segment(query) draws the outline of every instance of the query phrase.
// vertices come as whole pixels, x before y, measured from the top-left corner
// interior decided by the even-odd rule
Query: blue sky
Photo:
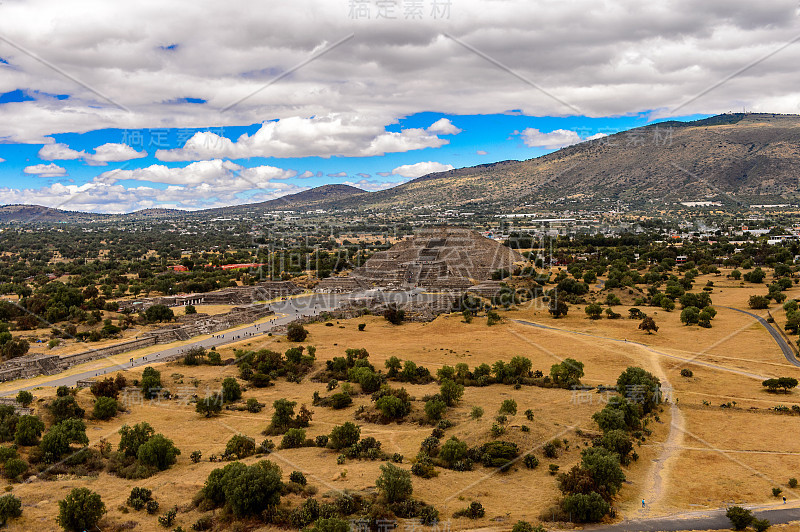
[[[796,39],[800,7],[795,0],[754,3],[748,0],[668,0],[651,4],[633,0],[550,2],[522,0],[420,0],[421,9],[411,9],[401,0],[362,0],[357,11],[350,0],[241,1],[236,8],[209,0],[142,0],[128,4],[98,0],[13,0],[0,3],[0,204],[25,203],[97,212],[125,212],[157,206],[195,209],[267,200],[326,183],[346,183],[376,191],[431,172],[502,160],[532,158],[576,142],[666,119],[688,120],[736,110],[800,114],[800,91],[796,75],[800,54]]]

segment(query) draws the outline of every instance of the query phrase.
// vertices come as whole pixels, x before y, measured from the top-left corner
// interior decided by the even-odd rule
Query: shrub
[[[220,469],[216,469],[210,473],[201,492],[202,497],[217,506],[226,505],[236,517],[259,515],[263,511],[275,508],[280,501],[280,494],[282,485],[280,468],[271,462],[265,460],[248,467],[240,462],[234,462]]]
[[[783,490],[779,487],[773,487],[772,490],[772,494],[774,497],[778,497],[781,495],[782,491]]]
[[[18,478],[25,473],[28,469],[28,463],[21,459],[17,458],[11,458],[5,462],[4,467],[4,475],[8,478],[13,480]]]
[[[485,510],[482,505],[482,504],[474,500],[467,508],[460,510],[456,511],[453,515],[454,518],[463,517],[474,519],[482,518],[485,514]]]
[[[160,505],[157,501],[153,500],[149,500],[145,505],[145,509],[147,513],[152,515],[158,512]]]
[[[299,323],[290,323],[287,328],[287,339],[292,342],[301,342],[305,341],[308,335],[308,331]]]
[[[534,413],[532,409],[527,409],[524,413],[528,421],[533,421],[534,417]]]
[[[13,495],[9,494],[0,497],[0,526],[5,525],[9,519],[21,517],[22,513],[22,507],[21,500]]]
[[[263,406],[257,399],[253,398],[249,398],[246,403],[246,408],[248,412],[253,413],[258,413],[262,410]]]
[[[293,471],[289,478],[291,482],[294,482],[304,487],[307,483],[307,480],[305,476],[302,472],[298,471]]]
[[[74,488],[67,496],[64,500],[59,501],[59,513],[57,519],[58,524],[66,530],[78,532],[95,528],[100,519],[106,511],[105,505],[102,501],[100,495],[86,488]]]
[[[332,448],[338,450],[355,445],[359,440],[361,431],[360,427],[351,422],[345,422],[343,425],[337,426],[332,429],[329,440]]]
[[[521,520],[513,525],[511,532],[535,532],[533,527],[530,523]]]
[[[440,420],[443,416],[446,410],[447,406],[445,402],[437,398],[435,398],[426,402],[424,408],[426,415],[429,420],[436,421]]]
[[[231,402],[236,401],[240,399],[242,395],[241,387],[236,379],[232,377],[228,377],[223,380],[222,385],[222,398],[224,402]]]
[[[523,461],[525,466],[530,469],[534,469],[539,466],[539,461],[537,457],[532,454],[528,454],[524,457]]]
[[[407,499],[411,496],[413,489],[410,472],[388,463],[381,466],[381,473],[376,481],[376,485],[389,503],[403,501]]]
[[[115,416],[119,409],[119,404],[114,398],[101,396],[95,401],[92,413],[94,418],[102,420],[107,420]]]
[[[554,442],[550,441],[543,445],[543,453],[545,457],[550,458],[557,458],[559,454],[558,448]]]
[[[517,402],[513,399],[505,399],[501,405],[499,410],[500,414],[516,415],[517,411]]]
[[[215,393],[198,400],[196,404],[196,412],[202,414],[206,417],[211,417],[219,414],[222,409],[223,400],[221,394]]]
[[[68,419],[56,425],[51,426],[47,433],[43,436],[39,445],[46,462],[51,463],[58,461],[61,457],[71,451],[71,444],[88,445],[89,441],[85,431],[86,427],[83,421],[75,419]]]
[[[68,394],[69,395],[56,397],[49,405],[49,409],[53,417],[53,422],[57,424],[67,419],[74,418],[79,419],[84,417],[85,412],[77,403],[76,398]]]
[[[790,478],[788,482],[788,486],[793,489],[797,487],[798,483],[797,479],[795,478]]]
[[[154,467],[161,471],[165,470],[177,461],[177,456],[181,454],[180,450],[174,445],[172,441],[161,434],[156,434],[150,438],[138,448],[137,457],[140,463],[146,466]]]
[[[484,413],[484,409],[482,407],[478,406],[473,406],[471,411],[470,416],[473,420],[478,420],[482,417]]]
[[[330,438],[326,435],[318,435],[315,439],[315,444],[319,447],[323,448],[327,446],[329,439]]]
[[[227,443],[226,446],[225,454],[229,456],[233,456],[237,459],[243,459],[256,453],[256,447],[254,439],[248,437],[241,434],[234,435]]]
[[[26,415],[20,417],[17,423],[14,438],[15,444],[22,446],[28,446],[35,445],[45,428],[44,424],[38,417],[30,415]]]
[[[212,516],[208,515],[204,515],[199,518],[192,526],[192,530],[198,531],[202,531],[211,530],[213,527],[213,520]]]
[[[138,487],[133,487],[125,504],[136,510],[141,510],[148,501],[152,500],[152,492],[150,489]]]
[[[579,493],[569,495],[563,499],[562,509],[574,519],[580,522],[599,522],[610,510],[610,505],[597,492],[591,492],[587,494]]]
[[[24,407],[28,407],[33,401],[34,397],[29,391],[25,390],[21,390],[16,397],[16,401]]]
[[[162,386],[160,372],[149,366],[144,368],[140,385],[145,398],[150,399],[156,397],[160,393]]]
[[[689,377],[693,377],[693,372],[687,368],[683,368],[680,373],[681,376],[689,378]]]
[[[464,391],[464,386],[457,383],[450,379],[446,379],[442,381],[440,388],[440,393],[444,402],[449,406],[454,406],[459,402],[463,395]]]
[[[158,517],[158,521],[161,526],[166,528],[171,527],[175,520],[177,515],[177,507],[173,507],[163,515]]]
[[[366,323],[362,323],[358,324],[358,331],[364,331],[366,326]]]
[[[735,530],[743,530],[753,523],[755,519],[751,510],[736,506],[732,506],[727,509],[726,513],[726,517],[730,520],[732,528]]]
[[[292,428],[286,431],[281,442],[280,447],[282,449],[300,448],[305,444],[306,434],[304,429]]]
[[[202,457],[202,452],[198,450],[194,450],[190,455],[190,459],[192,463],[199,463]]]
[[[453,436],[443,444],[439,452],[438,457],[449,467],[463,460],[467,457],[468,448],[466,443]]]

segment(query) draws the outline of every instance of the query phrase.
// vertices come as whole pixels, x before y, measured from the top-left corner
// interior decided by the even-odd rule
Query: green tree
[[[731,523],[732,528],[735,530],[743,530],[752,524],[755,518],[753,515],[751,510],[736,506],[732,506],[727,509],[726,514]]]
[[[276,429],[279,433],[284,431],[291,427],[294,419],[294,408],[297,403],[283,398],[273,401],[273,408],[274,410],[270,425],[274,429]]]
[[[105,505],[102,501],[100,495],[86,488],[74,488],[67,496],[64,500],[59,501],[59,514],[57,518],[58,524],[67,531],[79,532],[94,529],[106,511]]]
[[[206,417],[211,417],[217,415],[221,412],[223,401],[221,395],[218,393],[214,393],[202,399],[198,399],[195,407],[197,413],[203,414]]]
[[[453,436],[443,444],[439,452],[438,458],[442,460],[449,467],[453,466],[455,463],[460,461],[467,457],[468,448],[466,443]]]
[[[308,335],[308,331],[299,323],[290,323],[287,328],[287,339],[292,342],[301,342],[305,341]]]
[[[0,497],[0,526],[7,524],[8,520],[20,517],[22,514],[22,505],[20,499],[11,494],[8,494]]]
[[[161,471],[165,470],[177,461],[177,456],[181,454],[180,450],[176,447],[172,441],[161,434],[156,434],[139,446],[137,453],[137,458],[143,465],[155,467]]]
[[[435,421],[440,420],[443,416],[446,410],[447,406],[445,402],[439,399],[435,398],[426,402],[424,408],[426,415],[430,420]]]
[[[233,456],[237,459],[242,459],[255,454],[256,448],[255,442],[253,439],[241,434],[236,434],[227,442],[225,454],[229,456]]]
[[[29,446],[36,445],[45,428],[44,423],[36,416],[30,415],[26,415],[20,417],[16,427],[14,439],[16,444],[20,446]]]
[[[160,372],[149,366],[144,368],[140,385],[145,398],[150,399],[158,396],[162,387],[161,377]]]
[[[266,509],[277,507],[280,501],[280,496],[283,485],[281,481],[281,469],[270,461],[262,461],[254,465],[245,468],[237,475],[232,475],[224,480],[224,498],[236,517],[241,517],[251,515],[258,515]]]
[[[52,426],[43,436],[39,445],[46,462],[51,463],[55,462],[71,451],[71,444],[77,444],[85,446],[89,443],[86,433],[86,426],[82,420],[71,418]]]
[[[641,368],[635,367],[629,367],[618,377],[617,384],[617,392],[631,401],[641,405],[644,414],[648,414],[660,401],[660,380],[650,373]]]
[[[34,396],[29,391],[25,390],[21,390],[16,397],[16,401],[24,407],[28,407],[34,400]]]
[[[464,393],[464,386],[457,383],[449,379],[442,380],[440,387],[440,393],[445,403],[451,407],[456,405],[461,399]]]
[[[550,371],[550,376],[557,385],[567,388],[580,384],[580,379],[584,374],[584,364],[571,358],[566,358],[561,363],[552,365]]]
[[[224,402],[231,402],[236,401],[240,399],[242,395],[241,387],[236,379],[232,377],[226,377],[222,383],[222,397]]]
[[[329,439],[329,443],[333,449],[338,450],[355,445],[360,438],[361,428],[351,422],[345,422],[345,424],[334,427],[331,432]]]
[[[592,492],[587,494],[577,493],[568,496],[564,498],[562,505],[563,510],[575,520],[581,522],[599,522],[610,510],[610,505],[603,499],[601,495],[595,492]]]
[[[150,306],[145,312],[145,317],[148,322],[155,322],[172,321],[174,318],[174,314],[172,310],[164,305],[159,304]]]
[[[597,303],[591,303],[584,308],[585,312],[590,319],[596,320],[601,318],[603,309],[601,305]]]
[[[659,328],[656,324],[654,319],[649,316],[645,316],[642,320],[638,326],[639,330],[643,330],[647,332],[647,334],[652,334],[652,332],[657,332]]]
[[[149,440],[155,433],[154,429],[146,422],[142,422],[131,427],[126,424],[119,429],[120,439],[118,450],[127,456],[134,457],[138,456],[139,448]]]
[[[95,401],[92,414],[94,418],[102,420],[107,420],[113,417],[117,414],[119,407],[118,401],[110,397],[103,397],[101,396]]]
[[[381,473],[376,481],[376,485],[389,503],[401,502],[406,500],[411,496],[413,489],[410,472],[400,468],[390,463],[387,463],[381,466]]]

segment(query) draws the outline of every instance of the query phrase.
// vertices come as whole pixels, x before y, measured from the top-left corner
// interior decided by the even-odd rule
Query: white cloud
[[[289,157],[373,156],[440,146],[450,143],[435,134],[419,128],[409,128],[396,132],[386,131],[383,118],[368,117],[352,114],[332,114],[307,118],[293,117],[263,123],[259,130],[252,135],[244,134],[235,141],[211,132],[198,132],[189,139],[181,149],[157,150],[155,157],[163,161],[194,161],[212,158]]]
[[[407,180],[392,182],[369,180],[365,178],[355,182],[345,181],[344,184],[356,187],[371,192],[388,189],[396,186],[406,181]]]
[[[296,178],[301,179],[306,179],[317,176],[317,174],[308,170],[307,170],[301,174],[297,175]]]
[[[477,150],[476,153],[477,155],[481,155],[481,156],[489,154],[488,153],[488,152],[484,150]]]
[[[44,145],[38,153],[38,157],[43,160],[73,160],[82,159],[88,164],[94,166],[105,166],[109,162],[121,162],[146,157],[147,153],[145,151],[139,152],[126,144],[114,143],[106,143],[94,149],[95,153],[91,154],[84,151],[77,151],[62,143],[50,143]]]
[[[558,129],[548,133],[546,133],[534,128],[527,128],[520,133],[526,146],[531,147],[540,147],[548,149],[555,149],[560,148],[581,142],[579,135],[575,131],[562,129]]]
[[[427,132],[446,135],[455,135],[463,131],[462,130],[453,125],[451,121],[447,118],[441,118],[433,124],[427,128]]]
[[[5,159],[1,158],[0,159],[0,163],[6,162],[5,161]]]
[[[348,173],[343,171],[341,172],[335,173],[331,173],[327,174],[328,177],[332,177],[337,178],[347,177]]]
[[[105,164],[109,162],[121,162],[147,157],[147,151],[138,152],[133,148],[125,144],[117,143],[107,143],[95,148],[94,154],[87,160],[97,164]]]
[[[38,153],[38,157],[43,160],[74,160],[82,158],[87,154],[83,151],[78,151],[71,149],[68,145],[61,143],[50,143],[43,146]]]
[[[397,167],[392,170],[391,174],[409,178],[415,178],[432,173],[452,170],[455,166],[448,164],[444,164],[432,161],[414,163]]]
[[[48,164],[39,164],[25,167],[23,170],[24,173],[33,175],[37,175],[40,177],[62,177],[67,175],[66,169],[53,163]]]

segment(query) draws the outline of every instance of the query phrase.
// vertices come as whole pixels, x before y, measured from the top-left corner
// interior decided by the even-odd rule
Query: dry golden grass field
[[[636,450],[641,458],[625,469],[627,480],[614,505],[623,518],[646,518],[739,504],[778,504],[770,489],[780,486],[791,505],[800,502],[800,492],[787,487],[788,478],[800,476],[800,416],[772,411],[774,405],[800,405],[800,392],[773,394],[765,392],[760,381],[773,375],[800,378],[800,369],[788,363],[769,333],[751,317],[723,307],[746,308],[749,295],[766,293],[766,286],[731,281],[724,276],[699,276],[694,283],[698,290],[710,279],[715,283],[711,296],[718,313],[710,329],[681,325],[679,311],[640,307],[656,320],[660,330],[651,336],[637,329],[638,321],[626,318],[635,295],[619,290],[621,320],[588,320],[581,305],[572,305],[566,318],[552,319],[543,308],[521,308],[501,312],[504,323],[489,327],[481,316],[468,325],[460,315],[444,315],[429,323],[407,323],[396,327],[377,317],[312,324],[306,344],[317,346],[315,371],[348,348],[366,348],[377,369],[392,355],[435,370],[464,361],[471,367],[523,355],[533,360],[533,368],[548,372],[551,365],[569,356],[585,363],[584,383],[612,385],[627,366],[640,366],[659,377],[670,398],[650,427],[654,433]],[[413,476],[414,496],[434,505],[452,529],[509,529],[520,518],[535,523],[544,518],[559,496],[555,478],[548,474],[548,465],[555,462],[563,472],[580,460],[580,450],[591,443],[585,433],[599,433],[590,416],[603,407],[603,395],[570,390],[495,385],[467,388],[461,403],[446,414],[455,424],[444,437],[457,436],[472,446],[492,439],[489,431],[502,400],[513,397],[519,408],[501,439],[517,442],[523,452],[535,453],[542,464],[532,471],[519,464],[506,474],[478,466],[468,473],[439,469],[439,476],[428,480]],[[284,397],[313,408],[314,414],[307,437],[330,433],[332,426],[353,420],[356,407],[371,404],[368,394],[356,397],[353,406],[342,410],[310,406],[314,390],[326,396],[325,385],[305,379],[299,384],[278,381],[274,387],[245,390],[243,400],[253,397],[268,405],[260,414],[224,410],[218,418],[203,418],[180,400],[134,401],[117,417],[107,422],[87,421],[90,446],[105,438],[116,446],[120,425],[146,421],[177,444],[182,452],[175,466],[148,479],[130,482],[105,473],[96,476],[4,485],[24,502],[23,517],[11,525],[20,530],[56,530],[57,502],[76,486],[86,486],[100,493],[108,510],[101,529],[162,530],[153,514],[121,510],[132,486],[150,487],[163,510],[177,504],[180,510],[175,525],[187,530],[202,514],[190,504],[210,471],[222,465],[206,460],[212,453],[221,454],[229,437],[241,432],[259,442],[272,414],[272,401]],[[293,470],[303,471],[322,500],[341,490],[373,490],[381,462],[350,459],[338,466],[335,451],[313,448],[281,450],[270,455],[287,476]],[[219,389],[222,379],[239,374],[235,366],[214,367],[156,363],[166,387],[182,395]],[[386,452],[400,452],[405,458],[401,467],[409,468],[422,440],[430,434],[431,426],[409,423],[381,425],[361,422],[363,435],[378,438]],[[291,344],[277,336],[251,339],[220,349],[223,359],[233,357],[234,348],[286,350]],[[451,519],[452,513],[473,501],[482,502],[487,515],[479,520]],[[555,438],[568,440],[568,450],[556,459],[544,458],[540,446]],[[423,395],[436,393],[437,385],[404,385],[415,398],[414,410],[421,411]],[[47,383],[53,377],[38,377],[35,407],[56,393]],[[89,412],[93,397],[85,388],[76,397]],[[472,406],[482,406],[486,412],[479,422],[469,418]],[[192,465],[188,456],[194,449],[203,452],[203,461]],[[770,310],[780,327],[785,319],[778,305]],[[141,376],[141,368],[124,373],[129,380]],[[800,297],[800,287],[787,290],[788,298]],[[797,531],[797,525],[783,525],[772,530]],[[515,320],[528,320],[551,328],[537,328]],[[532,423],[522,414],[528,407],[535,413]],[[293,494],[283,504],[297,505],[300,498]],[[690,378],[680,376],[685,367],[694,373]],[[0,390],[10,390],[16,383],[5,383]],[[248,465],[264,457],[245,458]],[[366,323],[365,331],[357,331],[358,323]],[[641,508],[641,498],[649,501],[645,510]]]

